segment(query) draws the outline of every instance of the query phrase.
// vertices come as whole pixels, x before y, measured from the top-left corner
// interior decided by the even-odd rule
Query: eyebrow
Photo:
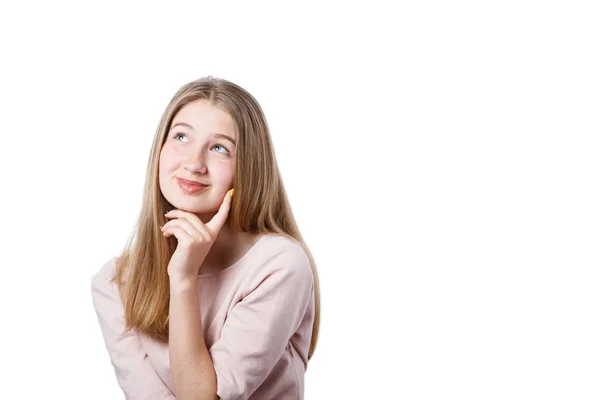
[[[222,139],[230,141],[235,147],[236,143],[234,139],[227,135],[215,132],[211,132],[211,134],[215,137],[222,138]],[[174,129],[175,127],[179,126],[183,126],[188,128],[194,131],[194,128],[190,125],[184,122],[178,122],[171,127],[170,131]]]

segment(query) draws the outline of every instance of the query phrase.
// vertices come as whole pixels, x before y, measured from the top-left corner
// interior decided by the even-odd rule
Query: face
[[[227,191],[232,188],[235,169],[236,134],[233,120],[228,113],[204,100],[197,100],[184,107],[175,115],[160,154],[159,167],[159,184],[161,192],[168,202],[178,209],[195,213],[203,220],[209,220],[218,210]],[[191,193],[180,186],[179,179],[183,179],[203,183],[207,187]]]

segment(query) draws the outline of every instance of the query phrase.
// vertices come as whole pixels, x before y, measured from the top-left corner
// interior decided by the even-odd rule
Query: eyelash
[[[186,136],[185,134],[181,133],[177,133],[172,136],[175,140],[178,136]],[[214,148],[215,146],[219,146],[223,148],[228,152],[226,153],[230,153],[230,151],[224,146],[220,144],[216,144],[212,147]]]

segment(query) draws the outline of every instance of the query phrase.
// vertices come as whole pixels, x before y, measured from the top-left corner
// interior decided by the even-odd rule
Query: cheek
[[[168,171],[173,165],[173,161],[177,159],[177,157],[174,153],[173,150],[165,146],[162,150],[160,154],[159,161],[159,167],[161,171]]]
[[[158,171],[158,176],[159,184],[162,190],[165,190],[165,185],[168,185],[173,174],[173,165],[172,161],[173,159],[172,155],[167,151],[162,151],[159,156]]]
[[[214,169],[212,173],[213,181],[220,186],[227,187],[231,185],[233,181],[234,173],[234,169],[229,166],[220,166],[220,168]]]

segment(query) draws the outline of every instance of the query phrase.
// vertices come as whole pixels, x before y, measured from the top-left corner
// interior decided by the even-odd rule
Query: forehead
[[[230,135],[235,138],[235,125],[230,115],[222,109],[212,104],[208,100],[200,99],[192,102],[184,106],[175,116],[171,124],[172,127],[179,122],[184,122],[192,126],[196,132],[202,132],[206,131],[217,132]]]

